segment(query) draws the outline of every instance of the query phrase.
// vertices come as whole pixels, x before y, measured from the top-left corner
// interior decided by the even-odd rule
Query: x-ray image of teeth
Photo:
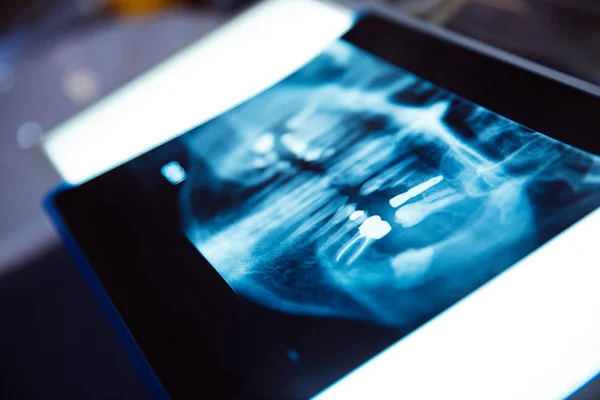
[[[409,327],[426,321],[494,277],[600,205],[600,157],[570,147],[473,104],[339,40],[292,76],[181,138],[189,152],[189,168],[179,196],[180,211],[186,236],[241,296],[264,307],[291,314],[345,318],[398,327]]]

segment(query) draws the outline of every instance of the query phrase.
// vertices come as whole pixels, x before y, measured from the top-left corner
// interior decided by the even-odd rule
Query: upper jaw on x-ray
[[[186,235],[236,291],[254,302],[289,313],[339,316],[398,326],[410,326],[431,317],[531,252],[564,226],[580,218],[599,204],[599,158],[566,146],[450,94],[340,41],[291,77],[248,102],[205,125],[186,138],[191,160],[188,180],[184,184],[180,200]]]

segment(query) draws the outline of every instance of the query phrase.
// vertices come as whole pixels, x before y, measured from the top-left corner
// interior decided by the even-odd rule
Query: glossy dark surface
[[[17,272],[6,275],[0,281],[0,318],[3,327],[0,331],[0,399],[109,399],[125,398],[136,400],[144,400],[149,398],[137,374],[66,249],[58,247],[41,254],[38,260],[20,266]]]

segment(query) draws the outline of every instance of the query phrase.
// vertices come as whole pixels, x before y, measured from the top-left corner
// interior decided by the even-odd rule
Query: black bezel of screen
[[[173,208],[157,209],[145,196],[143,191],[126,167],[121,166],[80,186],[59,194],[55,199],[56,208],[160,380],[173,398],[227,397],[236,393],[251,393],[255,397],[289,398],[286,390],[294,372],[274,339],[271,346],[265,346],[264,331],[247,319],[245,306],[216,272],[176,228]],[[354,45],[478,104],[538,131],[591,152],[600,153],[597,140],[592,133],[600,100],[589,94],[456,43],[445,37],[374,15],[364,15],[343,38]],[[316,378],[306,387],[294,387],[295,398],[306,397],[330,383]],[[241,381],[235,367],[257,372]],[[269,370],[255,368],[257,359],[276,367]],[[176,307],[166,307],[162,300],[168,296]],[[170,142],[164,145],[175,150],[177,144]],[[340,368],[336,374],[345,373],[348,369]],[[233,360],[230,354],[244,354]],[[152,157],[152,151],[140,157]],[[364,359],[367,353],[356,359]]]

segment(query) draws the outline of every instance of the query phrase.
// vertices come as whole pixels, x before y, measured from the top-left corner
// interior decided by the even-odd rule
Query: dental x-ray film
[[[239,106],[178,138],[187,151],[186,170],[175,160],[163,169],[174,185],[179,185],[178,200],[180,227],[188,239],[244,300],[284,314],[359,321],[386,327],[415,329],[511,266],[600,205],[600,158],[552,139],[461,98],[340,40],[292,75]]]

